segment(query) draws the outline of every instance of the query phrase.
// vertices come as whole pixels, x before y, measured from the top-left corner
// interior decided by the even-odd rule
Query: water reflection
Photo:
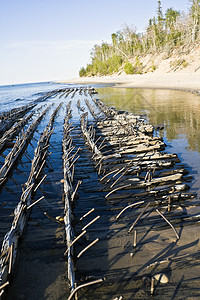
[[[200,97],[196,95],[186,92],[170,90],[144,89],[134,89],[112,88],[102,88],[98,89],[99,95],[108,105],[115,106],[117,109],[130,111],[136,114],[144,115],[145,114],[149,122],[153,125],[164,124],[165,128],[164,134],[169,142],[175,139],[186,138],[188,146],[188,149],[200,152],[200,121],[199,117],[200,111]]]
[[[200,97],[191,93],[173,90],[141,89],[109,88],[98,88],[99,93],[98,97],[105,101],[108,105],[113,106],[120,110],[125,110],[140,115],[145,115],[148,122],[153,125],[164,124],[164,130],[159,132],[158,135],[163,137],[167,146],[165,150],[169,153],[176,153],[180,159],[187,167],[193,179],[189,184],[191,188],[191,191],[197,194],[198,199],[200,199],[200,133],[200,123],[199,119],[200,111]]]

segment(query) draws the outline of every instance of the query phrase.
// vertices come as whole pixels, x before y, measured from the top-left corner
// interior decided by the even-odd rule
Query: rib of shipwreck
[[[73,247],[71,246],[73,237],[73,231],[71,223],[71,207],[70,203],[71,199],[71,196],[73,192],[72,181],[72,175],[70,171],[69,156],[72,140],[70,136],[70,125],[69,121],[71,117],[70,106],[70,102],[67,108],[67,113],[65,119],[64,125],[63,144],[63,161],[64,183],[64,219],[65,227],[67,250],[68,272],[68,278],[70,283],[70,287],[73,291],[75,288],[75,275],[73,257],[72,259],[73,253]]]
[[[50,106],[45,109],[35,121],[31,123],[26,131],[19,136],[18,137],[12,149],[6,157],[4,163],[4,164],[0,170],[0,185],[4,182],[10,170],[12,169],[13,165],[18,158],[19,156],[22,152],[28,141],[36,129],[37,126],[41,120],[44,116],[47,111],[49,110]]]
[[[0,115],[0,136],[6,132],[13,124],[21,118],[29,111],[36,106],[34,105],[36,104],[32,103],[18,108],[11,109],[11,110],[6,112],[2,112]]]
[[[17,206],[14,211],[14,218],[10,230],[6,234],[3,241],[1,250],[0,269],[0,297],[3,295],[5,288],[9,283],[10,278],[17,255],[19,238],[22,236],[30,211],[32,199],[33,194],[43,179],[37,185],[37,181],[46,160],[48,144],[51,136],[54,119],[58,111],[62,104],[62,102],[56,109],[52,115],[48,124],[41,135],[36,148],[34,152],[34,157],[32,163],[30,174],[28,179],[24,186],[25,187],[22,193],[21,198]],[[34,123],[37,124],[42,117],[49,107],[48,107],[40,116]],[[39,201],[44,198],[43,196]]]

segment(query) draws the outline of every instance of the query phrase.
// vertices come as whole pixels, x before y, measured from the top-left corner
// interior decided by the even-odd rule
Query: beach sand
[[[106,84],[113,84],[118,87],[131,88],[156,88],[173,89],[186,90],[200,92],[200,73],[181,73],[183,72],[177,73],[165,73],[155,72],[153,73],[148,73],[140,75],[124,75],[114,76],[116,75],[105,76],[97,77],[99,76],[91,77],[83,77],[75,78],[68,80],[64,81],[65,83],[86,84],[95,84],[99,83]]]

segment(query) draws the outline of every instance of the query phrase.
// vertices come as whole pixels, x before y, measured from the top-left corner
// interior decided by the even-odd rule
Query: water
[[[47,92],[50,91],[57,89],[72,87],[73,88],[74,86],[78,87],[81,85],[68,84],[52,82],[42,82],[40,83],[19,84],[15,85],[7,85],[1,86],[0,84],[0,112],[12,109],[14,107],[16,108],[20,106],[25,105],[34,100],[35,100],[43,95]],[[97,85],[100,86],[102,85]]]
[[[64,84],[49,82],[46,82],[42,83],[34,83],[26,84],[8,85],[0,86],[0,112],[12,109],[14,107],[19,107],[27,104],[43,95],[46,92],[61,88],[66,88],[72,86],[69,84]]]
[[[63,122],[66,112],[65,105],[72,99],[73,119],[75,123],[79,124],[79,114],[76,104],[77,100],[81,97],[81,106],[85,106],[84,95],[77,94],[71,99],[72,94],[66,98],[59,95],[47,99],[43,102],[38,102],[36,107],[32,108],[35,112],[39,107],[43,106],[42,111],[50,104],[54,104],[39,124],[25,152],[15,165],[5,184],[0,191],[0,220],[1,224],[0,233],[0,243],[1,245],[5,234],[9,229],[13,219],[13,212],[20,198],[22,191],[22,185],[27,181],[31,167],[31,161],[34,156],[34,150],[37,146],[37,142],[55,108],[62,102],[64,103],[55,119],[54,126],[54,132],[51,137],[49,151],[51,154],[47,159],[43,172],[47,177],[41,185],[35,196],[35,200],[43,196],[46,198],[33,208],[28,222],[26,231],[23,237],[23,241],[19,246],[19,263],[17,267],[17,273],[12,285],[9,288],[7,299],[19,299],[23,298],[30,299],[65,299],[69,291],[67,279],[67,272],[66,259],[63,255],[66,249],[64,226],[50,220],[44,214],[46,211],[50,216],[55,217],[63,214],[64,209],[62,200],[63,188],[61,181],[63,177],[62,142],[63,134]],[[2,112],[9,109],[27,104],[40,97],[49,91],[62,88],[75,87],[67,84],[47,83],[40,83],[38,84],[30,84],[1,87],[0,93],[1,101],[0,111]],[[8,146],[0,155],[0,167],[3,165],[5,157],[12,148]],[[91,119],[90,113],[88,118]],[[33,118],[37,118],[35,114]]]
[[[47,174],[47,178],[42,184],[36,195],[36,200],[44,195],[45,199],[33,208],[20,250],[20,264],[16,278],[9,292],[8,299],[66,299],[67,289],[67,268],[65,259],[62,255],[65,251],[64,234],[64,227],[51,221],[44,216],[44,210],[52,216],[62,215],[63,211],[61,178],[63,178],[62,163],[62,141],[63,121],[65,114],[64,105],[60,110],[54,124],[55,128],[54,133],[51,138],[49,152],[52,152],[42,173]],[[87,187],[93,180],[93,186],[99,184],[96,171],[91,168],[92,162],[86,163],[91,154],[84,143],[81,132],[77,132],[74,138],[75,142],[83,148],[79,164],[84,165],[84,169],[75,171],[75,181],[81,179],[85,180],[81,186],[74,210],[77,217],[80,217],[94,205],[89,201],[94,201],[97,214],[104,214],[99,221],[88,232],[90,238],[95,239],[97,228],[100,239],[99,248],[90,252],[86,261],[84,255],[77,263],[78,271],[83,273],[88,271],[99,277],[105,271],[112,270],[110,277],[121,272],[128,272],[130,267],[130,274],[134,274],[135,267],[140,267],[140,258],[155,256],[155,259],[165,258],[164,252],[168,253],[169,245],[176,255],[191,251],[195,252],[198,247],[198,226],[188,226],[183,232],[183,237],[180,242],[173,243],[173,234],[169,228],[169,234],[165,240],[159,240],[159,232],[154,232],[139,235],[139,241],[142,251],[138,250],[138,258],[130,258],[128,247],[128,240],[123,237],[116,223],[106,232],[107,221],[117,213],[110,208],[114,208],[112,201],[107,200],[100,194],[88,192]],[[163,138],[167,146],[166,151],[172,153],[177,153],[182,163],[184,163],[193,177],[192,181],[187,183],[191,186],[191,191],[196,192],[199,200],[200,172],[200,158],[199,123],[198,118],[200,107],[200,97],[186,92],[159,90],[145,90],[112,88],[99,86],[97,98],[103,99],[106,103],[119,109],[130,111],[136,114],[144,115],[148,122],[154,125],[163,124],[165,129],[155,133]],[[21,192],[21,186],[27,179],[27,175],[30,170],[31,161],[28,157],[23,155],[19,163],[13,171],[12,176],[6,183],[0,194],[0,218],[7,221],[1,222],[1,239],[13,219],[13,209],[19,200]],[[73,87],[73,85],[50,83],[39,83],[0,87],[0,112],[26,104],[40,97],[47,91],[65,87]],[[79,113],[76,106],[77,100],[81,99],[81,106],[85,106],[84,100],[85,96],[78,93],[71,99],[71,95],[67,98],[55,96],[37,105],[55,103],[54,107],[49,111],[39,126],[26,152],[32,159],[39,136],[47,124],[52,113],[56,106],[63,100],[66,105],[72,99],[73,118],[74,125],[79,127]],[[182,274],[186,269],[185,279],[186,287],[194,283],[199,278],[195,268],[191,268],[189,273],[185,266],[176,264],[169,291],[161,285],[160,294],[165,294],[167,299],[174,299],[183,280]],[[114,290],[109,299],[120,295],[121,289],[130,290],[130,296],[133,292],[133,284],[132,279],[126,283],[115,282],[114,278],[111,287],[102,286],[101,296],[97,295],[96,299],[106,299],[106,291]],[[134,287],[137,297],[133,299],[147,299],[142,293],[141,279]],[[94,299],[90,289],[89,296],[82,299]],[[155,249],[162,249],[157,258]],[[192,286],[186,292],[187,296],[191,294]],[[78,243],[77,250],[81,250],[83,245]],[[182,299],[185,291],[181,289]],[[194,214],[198,212],[196,206]],[[88,118],[92,120],[90,113]],[[74,227],[80,227],[79,223]],[[120,252],[115,252],[120,248]],[[85,172],[86,167],[89,171]],[[85,242],[87,246],[87,238]]]
[[[104,100],[106,104],[113,106],[120,110],[125,110],[140,115],[144,115],[149,123],[153,125],[164,125],[164,130],[155,132],[157,135],[163,137],[164,141],[167,145],[166,150],[169,153],[177,153],[182,163],[186,164],[186,165],[194,179],[189,184],[193,192],[197,193],[198,199],[200,196],[200,135],[200,121],[199,117],[200,113],[200,96],[188,92],[171,90],[145,89],[106,88],[100,88],[98,97]]]

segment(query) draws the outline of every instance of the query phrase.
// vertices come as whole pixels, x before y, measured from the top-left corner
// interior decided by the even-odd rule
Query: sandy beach
[[[156,88],[173,89],[188,90],[200,92],[200,73],[164,73],[156,72],[154,73],[150,73],[139,75],[121,75],[117,76],[111,75],[113,76],[89,77],[82,77],[70,79],[65,81],[67,83],[74,83],[78,84],[91,83],[89,84],[96,83],[101,83],[114,84],[118,87],[131,88]]]
[[[120,71],[120,73],[106,76],[84,77],[74,78],[64,81],[70,83],[77,83],[81,84],[88,83],[104,83],[113,84],[118,87],[133,88],[141,88],[174,89],[192,91],[200,92],[200,65],[199,46],[197,46],[192,48],[189,53],[183,52],[178,53],[175,51],[171,56],[167,57],[165,53],[149,54],[140,57],[140,60],[144,67],[144,71],[143,74],[139,74],[127,75],[122,68]],[[185,61],[187,62],[186,66],[178,65],[179,60]],[[151,68],[153,62],[156,67],[154,72],[147,71]],[[130,59],[130,62],[134,65],[135,61]]]

